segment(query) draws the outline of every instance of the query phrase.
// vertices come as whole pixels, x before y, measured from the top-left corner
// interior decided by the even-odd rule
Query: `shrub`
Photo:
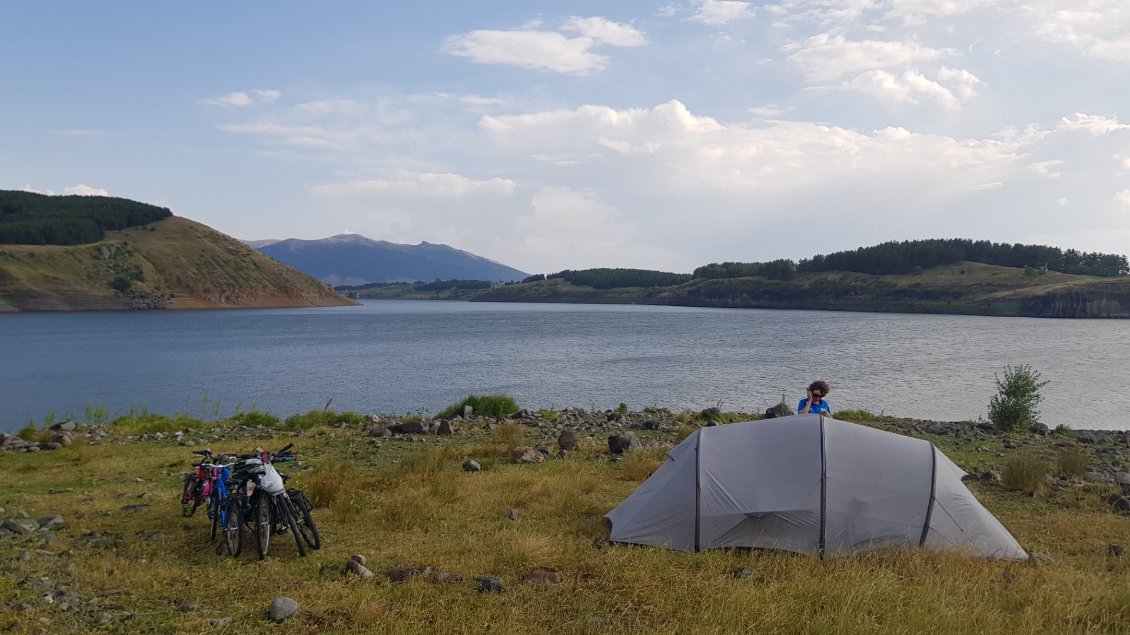
[[[1013,366],[1009,365],[1004,368],[1004,377],[994,376],[998,392],[990,400],[988,419],[998,431],[1007,432],[1029,429],[1032,425],[1038,423],[1038,411],[1036,407],[1042,399],[1039,390],[1047,385],[1048,381],[1040,381],[1040,373],[1027,365]]]
[[[842,420],[860,423],[874,422],[877,421],[877,416],[873,413],[864,409],[846,409],[834,412],[834,418]]]
[[[1019,453],[1008,459],[1002,474],[1002,482],[1008,489],[1029,492],[1034,492],[1044,484],[1049,470],[1049,464],[1044,458],[1035,452],[1028,451]]]
[[[1060,474],[1071,477],[1081,477],[1083,474],[1090,460],[1090,453],[1084,448],[1074,445],[1063,448],[1059,451],[1056,462]]]
[[[288,429],[297,430],[305,430],[321,426],[330,426],[344,424],[359,424],[364,420],[361,415],[351,412],[343,412],[339,413],[323,410],[314,410],[306,413],[293,415],[287,418],[284,423]]]
[[[520,409],[514,399],[507,395],[491,395],[479,396],[473,395],[468,397],[461,402],[450,406],[437,415],[438,418],[449,419],[462,412],[465,406],[470,405],[476,415],[498,418],[503,418],[513,414]]]
[[[1071,438],[1075,438],[1075,434],[1073,430],[1067,426],[1063,424],[1058,424],[1052,432],[1052,433],[1056,435]]]
[[[620,402],[618,406],[615,411],[617,413],[622,414],[626,414],[630,411],[628,405],[624,402]]]
[[[229,419],[232,423],[247,426],[253,426],[274,427],[279,423],[280,418],[272,414],[255,410],[238,413]]]
[[[35,421],[30,421],[16,433],[23,441],[34,441],[37,435],[37,429]]]
[[[159,414],[141,413],[119,416],[110,423],[111,428],[123,433],[132,435],[153,434],[159,432],[167,434],[188,428],[200,428],[209,427],[203,421],[179,414],[172,418]]]

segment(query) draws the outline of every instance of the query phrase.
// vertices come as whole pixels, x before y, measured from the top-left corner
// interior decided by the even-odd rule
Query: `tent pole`
[[[932,461],[931,482],[931,486],[930,495],[928,501],[927,509],[920,540],[919,547],[924,546],[930,526],[932,511],[934,504],[936,483],[937,449],[932,443],[930,444]]]
[[[826,545],[826,496],[827,490],[826,477],[827,473],[826,464],[825,433],[824,417],[819,414],[820,420],[821,468],[821,495],[819,549],[818,553],[821,560],[825,559]]]
[[[695,445],[695,525],[694,552],[700,552],[700,502],[701,498],[700,485],[700,449],[702,441],[702,430],[695,432],[698,436]]]

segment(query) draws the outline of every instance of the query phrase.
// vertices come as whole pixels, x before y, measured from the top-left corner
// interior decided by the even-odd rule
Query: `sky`
[[[241,239],[321,238],[349,232],[398,243],[441,242],[535,274],[603,266],[686,272],[710,262],[798,259],[890,241],[955,237],[1125,254],[1130,240],[1130,3],[1125,0],[775,0],[441,2],[261,1],[198,3],[144,0],[1,0],[6,28],[0,43],[0,189],[116,196],[152,203]]]

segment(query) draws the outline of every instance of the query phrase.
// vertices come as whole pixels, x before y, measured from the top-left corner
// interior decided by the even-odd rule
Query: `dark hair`
[[[808,391],[815,391],[819,390],[821,392],[822,396],[826,396],[830,391],[830,387],[828,383],[822,380],[818,380],[811,383],[808,387]]]

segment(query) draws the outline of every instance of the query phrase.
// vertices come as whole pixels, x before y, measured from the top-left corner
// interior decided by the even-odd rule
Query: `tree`
[[[1040,389],[1047,385],[1048,381],[1041,381],[1039,372],[1031,369],[1030,365],[1006,365],[1003,372],[1003,379],[998,375],[994,375],[998,392],[990,400],[988,416],[989,420],[998,431],[1009,432],[1028,429],[1038,422],[1039,413],[1036,407],[1042,399]]]

